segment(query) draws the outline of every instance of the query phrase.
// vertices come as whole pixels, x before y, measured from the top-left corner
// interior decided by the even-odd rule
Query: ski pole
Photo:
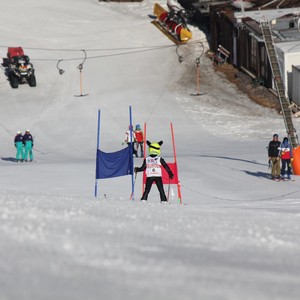
[[[130,196],[130,200],[134,200],[134,191],[133,193],[134,189],[137,175],[137,172],[135,172],[135,174],[133,186],[133,190]]]

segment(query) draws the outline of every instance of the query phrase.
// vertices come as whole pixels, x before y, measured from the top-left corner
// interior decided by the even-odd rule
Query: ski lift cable
[[[174,47],[178,47],[178,45],[163,45],[159,46],[148,46],[140,47],[110,48],[88,49],[83,50],[87,52],[108,51],[135,50],[133,51],[115,53],[111,53],[102,55],[90,56],[85,58],[88,59],[101,59],[101,58],[117,56],[127,55],[145,52],[157,50],[166,49]],[[28,50],[49,51],[74,52],[83,51],[82,49],[67,49],[43,48],[27,47],[23,47]],[[57,61],[58,63],[62,61],[73,61],[82,59],[83,58],[76,57],[74,58],[52,58],[54,59],[48,58],[31,58],[31,60],[36,61]],[[187,44],[182,44],[182,46],[184,46],[190,44],[198,43],[199,41],[198,39]],[[6,46],[0,45],[0,48],[8,48],[8,46]]]
[[[98,55],[94,56],[90,56],[86,58],[87,60],[90,59],[98,59],[102,58],[120,56],[133,54],[147,52],[161,49],[163,48],[155,48],[153,49],[146,49],[134,51],[124,52],[109,54]],[[60,60],[67,61],[82,60],[82,57],[76,57],[74,58],[66,58],[62,59],[54,58],[53,59],[47,58],[31,58],[32,61],[56,61]],[[89,50],[85,50],[86,52]],[[82,51],[81,49],[80,51]]]
[[[109,51],[132,50],[135,50],[148,51],[167,48],[177,47],[179,45],[158,45],[156,46],[151,46],[135,47],[131,47],[111,48],[102,48],[90,49],[86,49],[84,50],[90,52]],[[52,48],[46,48],[28,47],[24,47],[22,48],[30,50],[46,51],[50,51],[71,52],[75,52],[82,51],[82,49],[76,49]],[[191,41],[187,44],[181,44],[182,46],[197,43],[202,40],[194,40],[196,41]],[[10,46],[4,45],[0,45],[0,48],[7,48]],[[203,39],[203,41],[205,40],[207,39]],[[127,54],[127,53],[128,52],[124,53]]]
[[[146,123],[148,122],[153,115],[156,110],[156,109],[161,102],[162,99],[164,95],[166,90],[169,86],[170,85],[166,84],[162,87],[162,89],[155,102],[154,103],[152,108],[151,111],[150,110],[146,119]],[[167,82],[169,82],[171,78],[175,74],[178,67],[178,64],[174,64],[174,68],[170,74],[169,78],[168,78]]]
[[[166,48],[175,47],[178,45],[152,45],[144,46],[130,47],[110,48],[90,48],[92,49],[86,48],[85,50],[90,52],[93,51],[110,51],[127,50],[136,49],[155,48]],[[27,47],[25,46],[22,48],[30,50],[49,51],[56,51],[75,52],[80,51],[83,49],[73,48],[68,49],[64,48],[51,48],[31,47]],[[207,39],[205,38],[197,40],[191,41],[190,40],[188,44],[183,44],[181,45],[186,45],[196,43],[200,41],[204,41]],[[7,48],[11,46],[4,45],[0,45],[0,48]]]
[[[112,51],[127,50],[142,49],[149,48],[153,49],[158,48],[167,48],[174,47],[174,45],[159,45],[155,46],[151,46],[135,47],[130,47],[110,48],[99,48],[91,49],[87,49],[85,50],[90,52],[94,51],[96,52],[101,51]],[[46,48],[28,47],[24,47],[22,48],[30,50],[47,51],[51,51],[70,52],[75,52],[82,51],[82,49],[76,49],[54,48]],[[9,46],[0,45],[0,48],[8,48]]]

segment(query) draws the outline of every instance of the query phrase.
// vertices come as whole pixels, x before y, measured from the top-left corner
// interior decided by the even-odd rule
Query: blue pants
[[[288,177],[292,176],[291,175],[291,159],[282,159],[281,175],[284,176],[286,174],[287,174]],[[286,169],[287,169],[287,173],[286,173]]]

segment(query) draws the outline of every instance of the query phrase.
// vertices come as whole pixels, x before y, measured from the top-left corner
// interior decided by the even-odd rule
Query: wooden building
[[[259,21],[256,17],[257,13],[262,18],[266,18],[270,21],[275,38],[275,43],[281,43],[294,41],[295,43],[300,42],[300,32],[299,9],[294,9],[300,6],[300,0],[277,0],[256,0],[241,1],[226,1],[220,4],[210,4],[210,28],[211,34],[210,45],[211,51],[217,51],[220,44],[230,52],[230,56],[227,61],[246,72],[254,78],[257,78],[261,84],[271,88],[273,85],[273,79],[269,61],[267,55]],[[283,10],[288,14],[279,14]],[[237,14],[244,17],[237,18]],[[248,11],[253,13],[248,15]],[[288,74],[285,79],[288,80]]]

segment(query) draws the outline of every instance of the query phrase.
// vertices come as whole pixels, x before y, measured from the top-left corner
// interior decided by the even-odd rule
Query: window
[[[266,55],[265,48],[263,47],[260,48],[261,56],[260,54],[261,59],[260,72],[261,76],[265,77],[266,75],[266,65],[265,67],[266,61],[266,57],[265,57]]]
[[[256,71],[257,69],[257,40],[252,37],[251,40],[251,50],[250,65],[252,69]]]

